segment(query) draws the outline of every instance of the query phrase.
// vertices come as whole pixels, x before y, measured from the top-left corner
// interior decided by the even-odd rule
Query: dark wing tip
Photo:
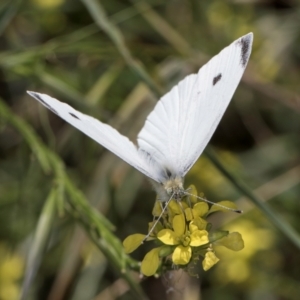
[[[237,40],[237,45],[240,47],[241,51],[240,55],[241,55],[240,59],[241,65],[245,68],[246,66],[251,53],[253,38],[253,33],[251,32]]]
[[[28,94],[33,97],[37,97],[36,96],[38,93],[31,91],[27,91],[27,95]]]
[[[47,96],[36,92],[31,91],[27,91],[28,94],[37,100],[50,110],[54,113],[58,115],[59,116],[58,112],[49,104],[44,100],[43,100],[42,96]]]
[[[31,91],[27,91],[27,95],[28,94],[32,97],[40,101],[44,102],[45,101],[41,100],[41,94],[36,92]]]

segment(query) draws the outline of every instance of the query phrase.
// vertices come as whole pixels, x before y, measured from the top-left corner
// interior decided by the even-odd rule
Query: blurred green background
[[[300,102],[299,98],[300,58],[299,1],[269,0],[204,1],[194,0],[109,1],[89,0],[2,0],[0,4],[0,277],[0,300],[28,299],[71,300],[98,299],[223,299],[299,299],[300,261],[299,249],[300,215],[299,195],[300,191]],[[122,240],[129,234],[146,232],[156,194],[144,176],[47,110],[26,94],[26,89],[46,93],[110,124],[133,140],[159,97],[186,75],[196,72],[210,58],[234,40],[250,31],[254,32],[254,46],[249,65],[228,109],[211,141],[210,145],[223,165],[235,178],[231,179],[214,166],[204,154],[187,175],[186,186],[192,183],[212,201],[233,200],[244,212],[241,216],[230,213],[216,215],[211,220],[214,228],[222,228],[240,232],[245,240],[245,249],[239,252],[216,249],[220,262],[207,273],[196,267],[198,279],[179,272],[157,279],[153,278],[143,279],[140,290],[137,273],[131,274],[128,267],[130,259],[124,256],[118,239]],[[261,211],[243,193],[247,187],[265,203]],[[133,254],[134,259],[141,260],[148,249],[146,244]],[[248,186],[237,190],[235,180],[244,182]],[[137,261],[132,261],[133,269],[138,270]]]

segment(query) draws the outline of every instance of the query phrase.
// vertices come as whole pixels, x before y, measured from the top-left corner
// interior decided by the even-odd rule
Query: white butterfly
[[[28,94],[36,99],[53,112],[137,169],[148,177],[152,179],[160,200],[167,201],[171,196],[176,199],[181,199],[184,195],[183,181],[186,174],[200,156],[214,132],[229,103],[246,67],[252,49],[253,34],[249,33],[235,41],[214,57],[195,74],[189,75],[162,97],[148,117],[143,128],[138,135],[137,140],[138,146],[134,145],[129,139],[110,126],[101,122],[94,118],[81,113],[70,106],[47,95],[28,91]]]

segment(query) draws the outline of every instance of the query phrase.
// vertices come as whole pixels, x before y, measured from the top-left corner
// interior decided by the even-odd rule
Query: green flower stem
[[[283,233],[300,249],[300,236],[287,222],[282,219],[275,213],[272,210],[261,198],[254,194],[250,188],[244,183],[236,177],[226,168],[222,164],[219,160],[216,155],[211,149],[212,148],[207,147],[205,151],[206,155],[217,168],[239,191],[250,199],[257,207],[261,209],[273,224]]]
[[[139,272],[140,268],[139,264],[124,253],[123,247],[119,239],[114,236],[106,225],[107,220],[96,210],[87,203],[83,195],[79,191],[75,191],[70,180],[66,178],[66,188],[67,192],[70,196],[68,202],[70,206],[70,212],[74,218],[78,220],[84,228],[89,237],[115,268],[119,273],[121,269],[121,275],[127,282],[131,289],[130,290],[136,299],[147,299],[147,298],[142,289],[127,271],[125,267],[130,266],[130,269],[135,270]]]

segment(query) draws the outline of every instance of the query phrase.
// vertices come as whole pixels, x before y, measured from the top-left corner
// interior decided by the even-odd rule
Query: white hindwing
[[[199,157],[208,143],[228,105],[244,72],[246,66],[251,52],[253,34],[249,33],[234,42],[223,50],[199,70],[198,74],[193,74],[188,76],[163,97],[157,104],[154,109],[149,115],[143,127],[138,136],[138,144],[140,149],[148,153],[158,164],[163,169],[175,176],[183,177],[193,165]],[[161,177],[160,181],[164,181]]]

